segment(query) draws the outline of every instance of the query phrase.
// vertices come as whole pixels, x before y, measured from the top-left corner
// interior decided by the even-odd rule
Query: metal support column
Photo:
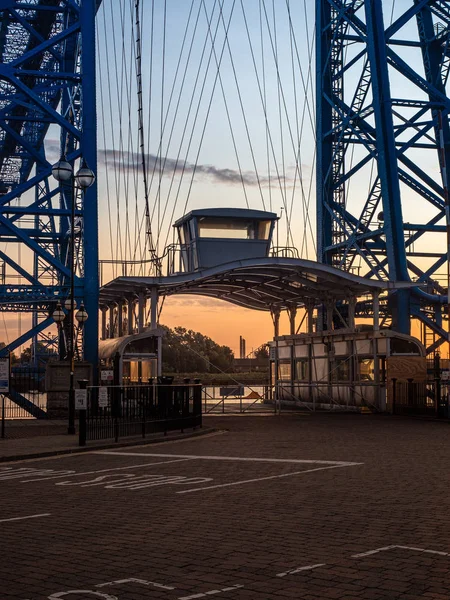
[[[348,326],[351,331],[355,331],[355,317],[356,299],[357,298],[353,297],[349,299],[348,306]]]
[[[327,331],[332,331],[333,329],[333,320],[334,308],[335,304],[334,301],[328,301],[326,304],[326,311],[327,327]]]
[[[274,326],[275,349],[274,372],[274,393],[275,413],[278,405],[279,412],[281,412],[281,400],[279,396],[279,330],[280,310],[277,306],[271,309],[271,314]]]
[[[84,358],[93,365],[94,378],[96,379],[98,360],[98,305],[99,301],[98,244],[98,197],[97,180],[86,191],[83,198],[84,281],[84,301],[86,310],[89,316],[84,332]],[[83,156],[92,171],[97,174],[97,119],[96,108],[97,104],[96,91],[96,22],[97,0],[83,0],[80,5],[81,39],[81,46],[82,98],[83,102],[82,119],[82,146]]]
[[[379,329],[379,292],[377,291],[373,293],[373,327],[374,331],[378,331]]]
[[[144,331],[145,319],[145,305],[146,301],[144,292],[140,292],[139,294],[138,303],[138,332],[141,333]]]
[[[151,290],[150,305],[150,329],[153,330],[157,328],[158,324],[158,289],[156,286],[152,286]]]
[[[289,318],[290,328],[290,333],[291,335],[295,335],[296,331],[296,324],[297,306],[295,305],[291,305],[287,310]]]
[[[127,312],[128,330],[127,332],[129,336],[130,335],[134,333],[134,299],[129,298],[127,302]]]
[[[107,337],[107,311],[108,311],[107,307],[102,307],[101,310],[101,330],[102,340],[105,340]]]
[[[122,338],[123,334],[123,303],[121,299],[118,303],[117,308],[117,336]]]
[[[109,333],[108,337],[111,339],[115,337],[114,332],[114,305],[109,306]]]

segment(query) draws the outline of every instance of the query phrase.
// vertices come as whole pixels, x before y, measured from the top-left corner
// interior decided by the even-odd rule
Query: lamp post
[[[67,353],[70,364],[69,405],[69,413],[68,434],[75,434],[75,409],[74,386],[74,320],[75,304],[74,283],[76,266],[75,259],[75,188],[77,187],[83,191],[92,185],[95,180],[95,175],[88,167],[85,161],[82,159],[81,167],[74,176],[72,165],[67,161],[65,156],[62,156],[58,162],[52,168],[52,174],[56,180],[62,184],[70,185],[71,196],[70,247],[70,294],[64,305],[69,312],[68,341]],[[87,312],[82,304],[75,316],[81,327],[88,318]],[[65,314],[60,304],[58,305],[53,315],[54,321],[60,324],[65,318]]]

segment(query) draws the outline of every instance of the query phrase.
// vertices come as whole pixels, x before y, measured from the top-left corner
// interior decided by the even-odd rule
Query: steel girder
[[[344,270],[356,272],[367,277],[395,281],[417,281],[427,285],[427,291],[415,289],[393,293],[389,303],[394,328],[409,334],[411,318],[417,318],[438,335],[440,343],[448,338],[442,326],[442,306],[447,303],[447,285],[444,266],[447,260],[446,231],[446,205],[447,183],[450,179],[450,142],[448,81],[450,69],[450,8],[445,0],[411,0],[402,4],[391,23],[387,24],[391,15],[382,13],[387,4],[381,0],[316,0],[317,41],[316,45],[317,217],[318,260]]]
[[[51,176],[51,165],[46,156],[45,139],[67,153],[67,159],[74,164],[81,155],[96,173],[95,17],[100,0],[0,0],[0,258],[6,265],[6,275],[0,287],[0,310],[11,312],[29,310],[33,315],[31,329],[20,337],[22,343],[36,336],[51,323],[50,317],[57,301],[69,296],[70,257],[68,253],[69,220],[72,192],[66,187],[58,186]],[[82,197],[76,193],[77,218],[76,231],[76,300],[84,303],[90,317],[84,334],[85,358],[96,365],[98,355],[98,236],[97,191],[95,183]],[[60,142],[54,143],[55,131],[59,132]],[[18,345],[14,342],[4,350],[12,349]]]

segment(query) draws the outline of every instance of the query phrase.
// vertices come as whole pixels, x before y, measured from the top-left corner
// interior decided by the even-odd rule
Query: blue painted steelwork
[[[391,5],[381,0],[316,0],[316,27],[317,224],[318,260],[346,271],[358,273],[366,277],[397,282],[417,281],[426,285],[426,289],[415,288],[392,291],[386,306],[394,329],[409,334],[411,319],[417,319],[437,336],[426,350],[431,353],[448,337],[442,322],[442,310],[447,301],[446,273],[443,269],[447,261],[446,230],[447,182],[450,176],[449,78],[450,68],[450,8],[445,0],[411,0],[396,6],[395,20],[389,24]]]
[[[51,165],[46,156],[45,140],[60,132],[60,147],[72,164],[82,155],[92,170],[96,173],[95,15],[101,0],[0,0],[0,258],[6,265],[6,278],[0,286],[0,310],[11,312],[32,311],[32,327],[4,349],[3,354],[34,338],[34,347],[36,352],[38,334],[52,324],[51,315],[58,300],[64,300],[69,294],[70,258],[68,248],[71,190],[58,185],[51,176]],[[76,193],[76,261],[75,294],[77,303],[84,302],[90,316],[84,334],[85,358],[96,365],[98,361],[98,273],[97,190],[94,184],[83,197]],[[46,347],[58,342],[57,335],[51,341],[46,332]],[[15,258],[18,247],[22,248],[21,260]],[[12,255],[8,250],[13,242],[14,248]]]

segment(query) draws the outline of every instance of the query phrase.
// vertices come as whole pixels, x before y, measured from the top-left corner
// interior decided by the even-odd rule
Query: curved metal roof
[[[276,213],[252,209],[234,208],[219,208],[197,209],[191,211],[179,219],[174,224],[174,228],[194,217],[209,217],[229,219],[231,218],[246,219],[271,220],[277,220],[278,218]]]
[[[186,273],[164,277],[119,277],[103,286],[100,291],[100,302],[107,305],[142,292],[149,296],[151,287],[157,286],[160,296],[191,294],[217,298],[248,308],[267,311],[276,307],[283,309],[293,305],[301,305],[310,300],[320,303],[330,300],[338,300],[356,296],[361,296],[379,290],[405,288],[415,284],[371,280],[350,274],[324,264],[302,259],[274,257],[239,260],[191,273]]]
[[[102,360],[112,359],[118,351],[121,357],[129,344],[142,339],[147,339],[153,337],[160,337],[164,336],[165,332],[160,326],[154,329],[147,329],[142,333],[126,335],[121,337],[101,340],[99,342],[99,358]]]

